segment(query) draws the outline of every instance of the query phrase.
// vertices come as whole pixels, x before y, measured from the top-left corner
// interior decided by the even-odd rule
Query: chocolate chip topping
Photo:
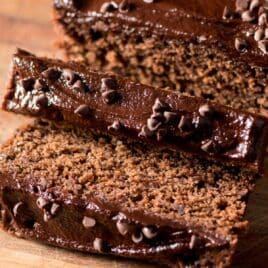
[[[256,18],[253,13],[249,10],[245,11],[244,11],[241,16],[242,20],[246,22],[251,22],[255,20]]]
[[[253,11],[260,6],[260,1],[258,0],[252,0],[250,4],[249,9],[251,11]]]
[[[44,81],[40,79],[36,79],[36,80],[33,87],[35,90],[40,91],[47,92],[48,90],[48,88],[45,82],[46,81]]]
[[[19,208],[23,206],[23,202],[20,202],[16,203],[16,204],[13,208],[13,213],[15,217],[19,214],[18,213]]]
[[[51,67],[52,68],[49,68],[46,70],[42,72],[43,77],[53,82],[60,78],[61,72],[55,68]]]
[[[91,111],[89,107],[87,105],[83,104],[84,105],[81,105],[77,108],[76,109],[74,112],[76,114],[77,114],[82,117],[87,117],[91,115]]]
[[[56,203],[53,203],[50,209],[50,211],[51,215],[55,216],[60,208],[60,205]]]
[[[213,109],[207,104],[205,104],[201,106],[200,107],[198,111],[201,116],[206,117],[211,116],[213,113]]]
[[[235,46],[236,50],[240,51],[238,52],[242,52],[247,51],[245,50],[249,47],[248,46],[247,42],[243,39],[239,38],[236,38],[235,41]]]
[[[262,29],[257,29],[259,30],[255,31],[254,36],[255,41],[259,41],[263,39],[264,35],[264,30]]]
[[[104,100],[104,102],[108,104],[112,104],[116,102],[119,98],[119,97],[118,93],[114,90],[106,90],[108,91],[104,91],[102,94],[102,96]]]
[[[192,249],[195,247],[197,241],[197,237],[194,235],[192,235],[189,243],[189,248]]]
[[[157,231],[152,227],[143,227],[142,230],[143,235],[148,239],[152,239],[157,236]]]
[[[116,131],[120,130],[121,126],[121,125],[119,121],[120,120],[116,120],[111,124],[113,125],[108,126],[108,130],[111,131]]]
[[[131,235],[131,237],[133,242],[137,244],[141,242],[143,239],[143,234],[140,232],[138,232]]]
[[[132,8],[133,6],[130,2],[129,4],[129,0],[122,0],[120,4],[119,5],[119,11],[123,13],[129,12]]]
[[[84,91],[82,92],[86,91],[86,87],[84,83],[80,80],[76,80],[78,81],[74,82],[73,86],[72,84],[72,89],[78,91]]]
[[[178,115],[176,113],[168,111],[165,111],[163,114],[165,118],[165,123],[169,123],[175,121],[178,117]]]
[[[262,40],[258,42],[258,46],[261,51],[265,54],[267,54],[268,52],[268,40]]]
[[[120,234],[124,236],[125,235],[129,232],[129,225],[127,223],[123,222],[120,220],[119,219],[116,223],[117,230],[118,230]]]
[[[230,19],[234,17],[234,14],[226,5],[223,12],[223,19]]]
[[[74,83],[76,76],[76,75],[72,70],[68,69],[64,69],[62,73],[63,78],[68,82],[68,84],[72,85]]]
[[[208,153],[211,153],[213,151],[214,147],[213,141],[209,140],[210,141],[205,142],[201,147],[202,150]]]
[[[260,15],[258,21],[258,25],[262,26],[267,25],[267,15],[268,14],[264,13]]]
[[[148,120],[147,118],[147,126],[149,130],[150,131],[154,132],[155,131],[160,127],[162,123],[157,120],[153,118],[149,118]]]
[[[109,1],[111,2],[107,2],[103,3],[100,9],[100,11],[101,13],[110,12],[116,11],[118,9],[118,5],[113,1]]]
[[[95,238],[93,242],[93,247],[96,251],[101,252],[102,252],[104,247],[103,240],[99,238]]]
[[[154,113],[163,112],[167,109],[167,105],[159,100],[159,99],[158,97],[155,101],[155,102],[152,108],[153,112]]]
[[[149,137],[153,136],[154,133],[152,131],[151,132],[147,126],[143,126],[141,130],[138,135],[140,137]]]
[[[95,226],[96,224],[96,220],[90,217],[84,216],[83,220],[82,221],[83,226],[86,228],[91,228]]]
[[[47,107],[48,105],[48,99],[46,95],[44,94],[42,94],[36,97],[35,98],[35,102],[38,107],[43,108]]]
[[[49,203],[49,201],[42,197],[39,197],[36,201],[37,206],[41,209],[45,208]]]
[[[115,90],[117,86],[116,80],[112,78],[102,78],[101,81],[101,92],[107,91],[110,90]]]
[[[20,80],[20,83],[24,90],[27,91],[31,91],[33,89],[34,81],[32,78],[28,78]]]
[[[182,131],[189,131],[191,130],[193,126],[192,122],[192,118],[188,115],[183,115],[182,117],[181,115],[180,123],[179,121],[178,128]]]

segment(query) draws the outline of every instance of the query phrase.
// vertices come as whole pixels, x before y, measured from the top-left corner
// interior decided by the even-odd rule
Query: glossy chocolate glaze
[[[54,5],[56,12],[56,20],[63,28],[66,34],[76,39],[80,42],[86,42],[91,28],[97,21],[103,21],[108,25],[107,30],[118,34],[123,31],[130,32],[132,36],[150,36],[154,35],[158,36],[164,40],[175,40],[179,38],[180,41],[191,42],[201,42],[210,46],[216,46],[221,52],[225,52],[229,56],[231,60],[235,59],[238,64],[245,62],[252,66],[268,68],[268,50],[266,53],[259,48],[259,43],[254,40],[254,32],[260,28],[264,27],[258,25],[258,19],[260,15],[259,8],[268,4],[263,0],[259,1],[259,5],[255,11],[256,19],[248,23],[237,10],[237,1],[233,0],[182,0],[178,1],[174,0],[157,0],[150,4],[146,3],[141,0],[131,0],[127,2],[132,5],[128,12],[122,12],[117,9],[111,12],[100,12],[102,5],[110,1],[88,0],[54,0]],[[247,44],[247,48],[238,51],[235,44],[236,39],[243,39]],[[232,12],[237,12],[233,18],[224,19],[223,15],[225,7]],[[245,10],[249,9],[249,1],[245,0],[243,2],[248,2],[248,6]],[[112,1],[119,5],[122,1]]]
[[[153,262],[174,266],[177,260],[196,258],[191,253],[193,248],[197,256],[207,250],[215,250],[230,249],[229,241],[214,233],[205,230],[199,226],[192,226],[184,221],[171,221],[147,215],[143,212],[122,210],[118,205],[107,204],[90,196],[86,199],[70,198],[62,192],[57,194],[51,189],[46,187],[35,178],[21,179],[11,179],[10,174],[0,174],[0,200],[2,219],[5,229],[14,232],[18,235],[65,248],[86,252],[101,253],[143,259]],[[142,240],[138,242],[133,241],[132,234],[142,232]],[[123,232],[117,223],[126,223],[128,232]],[[102,239],[101,249],[94,244],[96,238]],[[153,235],[148,234],[144,228],[154,228]],[[86,216],[93,224],[87,226],[84,222]],[[57,210],[52,211],[53,204],[57,206]]]
[[[208,158],[216,159],[238,165],[243,165],[252,170],[261,171],[264,157],[267,140],[268,119],[264,117],[245,112],[235,110],[200,98],[181,95],[173,91],[158,89],[129,81],[121,77],[95,72],[82,65],[44,58],[38,58],[24,51],[19,50],[14,56],[12,73],[6,96],[3,105],[4,109],[18,113],[45,118],[58,121],[64,120],[75,125],[89,129],[91,128],[115,135],[127,137],[161,147],[165,147]],[[36,86],[37,80],[42,82],[43,86]],[[65,79],[74,79],[71,84]],[[112,94],[107,100],[107,93]]]

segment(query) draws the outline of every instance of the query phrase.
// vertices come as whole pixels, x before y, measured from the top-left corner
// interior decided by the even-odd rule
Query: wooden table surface
[[[0,99],[6,82],[11,57],[16,47],[24,48],[39,55],[58,56],[53,46],[56,37],[51,22],[51,10],[52,0],[0,0]],[[82,254],[47,246],[34,242],[16,238],[0,230],[0,267],[82,267],[137,268],[148,268],[152,266],[126,260]],[[235,259],[234,267],[261,268],[268,267],[268,175],[257,183],[256,190],[251,196],[246,216],[251,221],[251,227],[248,234],[241,239]],[[30,120],[21,116],[15,115],[0,111],[0,143],[4,142],[7,138],[11,136],[15,129]]]

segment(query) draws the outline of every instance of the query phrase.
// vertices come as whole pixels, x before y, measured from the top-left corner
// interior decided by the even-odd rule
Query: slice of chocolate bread
[[[59,121],[63,120],[74,125],[89,129],[93,129],[119,136],[124,136],[160,147],[186,152],[193,155],[216,159],[236,165],[242,165],[257,171],[262,171],[267,142],[268,119],[261,116],[240,111],[195,97],[178,94],[173,91],[155,88],[132,82],[121,77],[93,71],[83,65],[75,64],[71,62],[67,63],[57,60],[45,58],[39,58],[25,51],[18,50],[13,59],[13,67],[6,95],[3,104],[3,108],[9,111],[35,116],[44,117],[51,120]]]
[[[236,108],[259,112],[267,116],[268,102],[268,76],[268,46],[267,1],[243,0],[182,0],[178,1],[172,0],[145,1],[139,0],[118,1],[96,0],[54,0],[55,23],[61,28],[66,40],[60,43],[69,59],[82,60],[105,71],[111,71],[126,75],[136,81],[162,88],[167,87],[196,96],[200,96]]]
[[[146,260],[170,267],[228,267],[237,243],[238,233],[246,228],[247,224],[242,218],[246,207],[246,196],[253,188],[255,175],[239,168],[229,167],[215,163],[186,157],[178,153],[152,149],[143,145],[94,133],[86,133],[71,126],[57,126],[50,123],[39,121],[17,132],[15,136],[0,149],[0,199],[4,228],[23,237],[66,248],[87,252],[109,254]]]

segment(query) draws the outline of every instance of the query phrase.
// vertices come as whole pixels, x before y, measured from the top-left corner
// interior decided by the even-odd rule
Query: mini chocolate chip
[[[99,238],[95,238],[93,242],[93,247],[96,251],[101,252],[103,251],[103,245],[104,247],[103,242],[103,240]]]
[[[107,104],[111,104],[115,103],[118,99],[119,97],[118,93],[114,90],[106,90],[108,91],[104,91],[102,94],[102,96],[104,100]]]
[[[214,145],[212,140],[210,140],[208,141],[201,146],[201,149],[206,152],[209,153],[213,151],[214,149]]]
[[[116,222],[116,226],[120,234],[124,236],[125,235],[129,232],[129,226],[128,224],[123,222],[120,220],[119,220]]]
[[[101,81],[101,92],[103,92],[109,90],[115,90],[117,86],[116,80],[112,78],[102,78]]]
[[[117,3],[113,2],[115,1],[109,1],[111,2],[107,2],[103,3],[100,9],[100,12],[103,13],[108,12],[112,12],[118,9],[118,7]]]
[[[161,141],[166,137],[167,133],[167,129],[166,128],[162,128],[158,130],[156,135],[157,139],[157,141]]]
[[[258,0],[252,0],[250,4],[249,9],[251,11],[253,11],[260,6],[260,1]]]
[[[140,231],[139,233],[132,234],[131,237],[133,242],[137,244],[141,242],[143,239],[143,235]]]
[[[51,215],[55,216],[60,207],[60,205],[56,203],[53,203],[50,209],[50,211]]]
[[[213,110],[212,107],[207,104],[203,104],[205,105],[201,105],[198,111],[200,115],[204,117],[209,116],[211,116],[213,114]]]
[[[48,205],[49,203],[49,201],[42,197],[39,197],[36,201],[36,205],[37,203],[38,208],[42,209]]]
[[[236,0],[236,11],[240,11],[247,10],[249,6],[249,0]]]
[[[18,215],[18,211],[21,206],[23,206],[23,202],[18,202],[13,208],[13,213],[15,217]]]
[[[205,133],[207,134],[211,129],[211,125],[210,121],[207,117],[199,116],[195,116],[192,121],[194,126],[195,126],[196,129],[202,129],[206,130]]]
[[[122,0],[120,4],[119,5],[119,11],[123,13],[129,12],[131,9],[131,5],[128,0]]]
[[[47,222],[51,219],[51,215],[46,211],[44,211],[43,218],[44,221]]]
[[[87,105],[83,104],[84,105],[81,105],[77,108],[76,109],[74,112],[74,113],[80,115],[78,116],[86,117],[90,115],[91,115],[91,111],[89,107]]]
[[[232,19],[234,16],[233,12],[226,6],[225,7],[223,13],[223,19]]]
[[[159,100],[159,99],[158,97],[155,101],[155,102],[152,108],[153,112],[153,113],[164,112],[166,109],[167,111],[168,106],[164,103]]]
[[[149,130],[153,132],[155,131],[160,127],[162,123],[155,119],[151,118],[147,119],[147,126]]]
[[[173,112],[165,111],[163,115],[164,115],[165,119],[165,123],[169,123],[174,121],[178,116],[177,114]]]
[[[44,77],[52,81],[54,81],[60,78],[61,72],[58,70],[52,67],[42,72],[42,73]]]
[[[155,228],[151,227],[143,227],[142,230],[142,232],[146,238],[151,239],[152,239],[157,236],[157,230],[156,232]]]
[[[20,80],[20,83],[23,88],[27,91],[31,91],[33,89],[34,83],[35,81],[31,78],[28,78]]]
[[[138,135],[138,137],[149,137],[153,136],[154,133],[153,132],[149,130],[147,126],[143,126],[141,130]]]
[[[152,119],[156,120],[160,122],[164,122],[165,120],[165,119],[162,113],[158,112],[159,113],[154,113],[149,117]]]
[[[43,108],[47,107],[48,105],[48,99],[46,95],[45,94],[41,94],[43,95],[40,95],[36,97],[34,98],[36,99],[34,99],[37,106]]]
[[[248,47],[248,46],[247,42],[243,39],[239,38],[235,38],[235,46],[236,50],[238,50],[240,52],[244,52]]]
[[[192,249],[195,247],[197,240],[196,236],[194,235],[192,235],[189,243],[189,248]]]
[[[84,216],[83,220],[82,221],[83,226],[86,228],[91,228],[95,226],[96,224],[96,220],[90,217]]]
[[[245,22],[251,22],[255,20],[256,18],[252,12],[248,10],[246,11],[244,11],[241,16],[242,20]]]
[[[63,78],[71,85],[73,84],[76,77],[76,75],[72,70],[68,69],[64,69],[62,73]]]
[[[267,25],[267,15],[268,14],[264,13],[260,15],[258,19],[258,24],[261,26]]]
[[[40,91],[47,92],[48,90],[48,88],[46,84],[43,80],[39,79],[37,79],[34,84],[34,88],[35,90]]]
[[[268,40],[262,40],[258,42],[258,48],[265,54],[267,54],[268,52]]]
[[[121,124],[120,124],[119,120],[115,120],[112,124],[113,125],[108,126],[108,130],[111,131],[117,131],[121,128]]]
[[[86,87],[84,83],[80,80],[78,80],[72,85],[72,89],[78,91],[84,91],[84,92],[86,91]]]
[[[180,120],[179,125],[178,123],[178,128],[182,131],[189,131],[191,130],[193,126],[192,122],[192,118],[190,116],[186,115],[185,116],[183,115]]]
[[[255,31],[254,36],[255,41],[259,41],[263,39],[264,37],[264,33],[263,29],[259,29]]]

